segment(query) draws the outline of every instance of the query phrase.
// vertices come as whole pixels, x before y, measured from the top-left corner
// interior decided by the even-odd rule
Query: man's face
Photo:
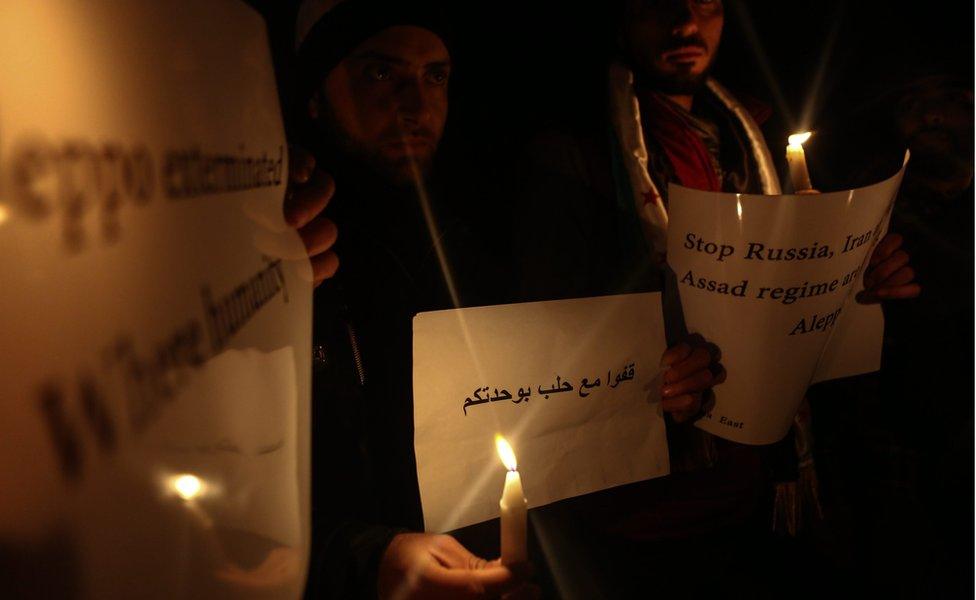
[[[663,93],[672,94],[693,94],[701,85],[707,76],[720,42],[724,18],[722,0],[629,0],[621,29],[626,52],[638,77]]]
[[[310,112],[342,151],[367,164],[394,184],[402,186],[414,181],[414,173],[424,174],[428,171],[443,132],[447,116],[450,61],[448,51],[439,37],[426,29],[412,26],[395,26],[382,31],[363,42],[330,72],[310,106]]]
[[[971,183],[973,176],[973,95],[972,91],[941,82],[934,79],[919,81],[895,106],[895,123],[902,138],[912,153],[912,178],[947,196],[960,193]]]

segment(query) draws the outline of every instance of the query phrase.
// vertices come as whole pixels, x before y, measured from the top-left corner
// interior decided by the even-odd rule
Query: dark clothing
[[[564,547],[573,546],[585,555],[579,559],[579,570],[596,558],[607,563],[582,579],[568,565],[550,564],[555,580],[570,578],[578,598],[582,589],[602,597],[623,597],[642,589],[642,584],[676,567],[676,562],[650,559],[639,566],[627,556],[663,557],[679,544],[690,557],[699,543],[732,548],[743,531],[750,531],[748,548],[768,548],[771,537],[772,462],[768,450],[719,439],[688,424],[676,424],[667,419],[672,475],[584,496],[533,511],[540,523],[549,523],[550,529],[563,529]],[[663,290],[669,343],[675,343],[681,331],[679,305],[673,275],[653,266],[631,197],[620,193],[619,179],[627,178],[619,159],[620,151],[608,124],[583,132],[552,134],[538,140],[529,152],[520,188],[522,218],[517,227],[522,300],[540,300]],[[762,193],[760,180],[745,133],[715,97],[703,93],[693,117],[701,127],[687,131],[702,136],[701,145],[715,153],[716,175],[723,191]],[[678,180],[663,148],[668,140],[654,139],[645,128],[651,177],[664,195],[668,182]],[[700,569],[729,574],[736,572],[729,561],[714,555],[721,564],[697,564]],[[720,577],[711,579],[716,589],[721,587]]]
[[[942,197],[916,185],[911,161],[888,229],[902,235],[923,293],[916,299],[884,302],[885,332],[881,371],[871,376],[823,383],[810,390],[815,415],[823,415],[816,432],[828,516],[838,534],[824,543],[828,551],[855,576],[851,579],[864,590],[901,597],[958,597],[971,592],[973,467],[973,406],[968,382],[961,386],[956,375],[970,371],[972,358],[973,214],[973,186],[951,198]],[[866,176],[864,183],[890,176],[891,167]]]
[[[436,234],[430,233],[416,192],[378,188],[357,189],[339,180],[336,188],[344,191],[331,201],[329,210],[341,233],[335,249],[341,261],[340,275],[317,288],[314,299],[313,454],[313,547],[307,596],[336,598],[375,597],[377,563],[393,535],[404,530],[423,531],[413,441],[412,368],[412,318],[417,312],[455,307],[432,240],[438,239],[452,261],[461,301],[487,300],[474,292],[475,286],[465,279],[479,273],[491,280],[490,272],[468,240],[475,239],[465,225],[441,206],[434,207],[438,223]]]
[[[533,241],[521,247],[522,294],[526,301],[662,290],[672,344],[682,335],[676,290],[664,283],[669,276],[653,264],[638,222],[633,200],[621,194],[618,181],[625,177],[610,125],[572,134],[553,134],[540,140],[530,151],[522,191],[527,218],[521,221],[519,238]],[[705,90],[697,96],[691,113],[655,93],[642,95],[641,107],[650,176],[665,200],[669,181],[690,185],[710,179],[692,171],[712,169],[724,192],[762,193],[760,177],[745,133],[731,112],[714,96]],[[669,431],[673,470],[681,470],[687,454],[700,451],[706,437],[725,455],[718,464],[723,468],[700,473],[701,482],[692,473],[645,483],[640,495],[670,507],[665,513],[646,514],[619,528],[639,537],[680,535],[680,530],[697,530],[726,510],[732,520],[740,519],[754,501],[754,489],[763,478],[759,449],[714,438],[687,425],[671,425]],[[710,517],[706,515],[710,502],[718,511]],[[723,497],[732,501],[720,510]],[[684,173],[684,181],[675,174]]]
[[[519,223],[517,239],[527,240],[520,261],[523,300],[528,301],[662,290],[664,274],[652,264],[632,206],[617,202],[613,185],[609,134],[605,137],[561,134],[539,140],[529,153],[537,159],[529,165],[522,190],[526,217]],[[758,449],[714,438],[721,456],[716,468],[666,477],[589,495],[576,501],[590,519],[608,519],[599,526],[606,531],[619,531],[620,535],[645,539],[677,537],[746,519],[758,509],[762,499],[756,496],[756,488],[762,489],[765,479]],[[669,424],[668,432],[672,455],[672,470],[702,437],[708,435],[688,425]],[[675,298],[666,294],[666,303],[673,307]]]

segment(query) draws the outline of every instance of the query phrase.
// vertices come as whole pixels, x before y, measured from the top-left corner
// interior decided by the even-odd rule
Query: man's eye
[[[370,65],[365,68],[365,73],[370,80],[381,81],[386,81],[390,79],[392,75],[392,71],[389,67],[382,65]]]
[[[449,72],[445,69],[436,69],[436,70],[427,71],[426,78],[429,83],[436,85],[445,85],[449,78]]]

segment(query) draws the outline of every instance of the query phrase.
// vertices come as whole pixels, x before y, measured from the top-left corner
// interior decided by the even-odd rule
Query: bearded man
[[[709,75],[720,45],[724,21],[722,0],[620,0],[614,22],[619,53],[609,68],[608,110],[589,126],[544,136],[532,147],[522,188],[521,239],[532,239],[520,257],[523,300],[536,300],[664,290],[665,314],[681,315],[675,284],[663,260],[666,241],[667,185],[672,182],[700,190],[758,194],[781,194],[774,164],[757,123],[761,111],[738,99]],[[662,406],[667,416],[672,475],[587,496],[539,512],[543,526],[566,547],[601,548],[601,553],[579,552],[579,566],[559,569],[570,587],[621,598],[645,590],[682,597],[729,592],[730,581],[747,582],[736,591],[747,596],[775,593],[800,568],[771,533],[776,479],[796,479],[798,466],[791,436],[777,446],[763,448],[729,442],[692,427],[712,386],[725,378],[714,347],[682,335],[680,319],[668,320],[670,348],[661,360],[665,367]],[[917,296],[920,290],[898,236],[890,235],[879,243],[865,277],[866,290],[857,298],[862,302]],[[602,575],[595,580],[573,576],[585,569]]]

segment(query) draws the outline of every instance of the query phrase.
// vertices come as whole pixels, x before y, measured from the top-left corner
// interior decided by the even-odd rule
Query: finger
[[[507,567],[512,572],[515,577],[521,581],[526,581],[532,578],[535,570],[531,562],[521,562],[502,565],[501,559],[497,557],[497,559],[487,562],[485,567],[503,566]]]
[[[695,372],[688,377],[674,383],[668,384],[662,388],[662,398],[671,398],[691,393],[701,392],[711,387],[714,382],[714,376],[710,369],[705,368]]]
[[[711,342],[704,342],[703,346],[710,354],[712,358],[713,363],[717,363],[721,360],[722,356],[721,349],[715,344]]]
[[[884,300],[893,299],[909,299],[918,297],[921,293],[921,286],[915,283],[902,286],[885,288],[877,290],[876,294],[879,298]]]
[[[486,595],[497,596],[513,590],[522,583],[511,570],[504,566],[493,566],[480,569],[452,569],[435,565],[425,574],[432,588],[440,590],[447,594],[445,597],[462,598],[481,598]]]
[[[333,278],[339,267],[339,260],[337,255],[333,251],[329,251],[310,258],[313,274],[313,285],[318,286],[327,279]]]
[[[668,349],[664,352],[660,363],[662,367],[669,367],[676,363],[684,360],[691,354],[693,349],[690,344],[683,342]]]
[[[324,210],[335,191],[334,180],[327,174],[321,171],[315,171],[310,180],[303,186],[289,190],[284,205],[285,217],[289,225],[298,228],[302,227],[313,219]]]
[[[879,290],[892,287],[897,287],[909,284],[914,280],[915,276],[914,269],[910,266],[907,265],[900,268],[875,286],[875,290]]]
[[[696,372],[708,368],[712,361],[712,356],[706,347],[699,346],[692,351],[684,360],[672,364],[668,370],[664,373],[663,382],[667,385],[684,379]]]
[[[452,568],[463,569],[481,569],[490,566],[497,566],[501,561],[496,561],[493,563],[472,553],[452,536],[449,535],[437,536],[436,543],[432,550],[442,565]]]
[[[310,257],[320,254],[330,249],[336,242],[338,235],[338,229],[334,222],[325,218],[322,218],[314,220],[297,231],[304,244],[307,252]]]
[[[694,418],[701,410],[702,402],[702,398],[701,394],[690,394],[676,398],[668,399],[662,401],[662,408],[665,412],[669,413],[674,421],[678,423],[682,423]]]
[[[301,184],[307,182],[313,173],[316,162],[312,154],[297,146],[289,146],[289,184],[297,183]]]
[[[889,233],[880,241],[873,251],[868,266],[872,266],[881,262],[889,256],[902,245],[903,239],[900,234]]]
[[[861,304],[874,304],[882,300],[897,299],[909,299],[917,297],[921,294],[921,285],[913,283],[904,286],[890,287],[863,291],[857,294],[856,301]]]
[[[696,393],[690,393],[675,397],[662,399],[662,409],[666,412],[672,413],[695,412],[701,408],[701,395]]]
[[[875,267],[868,272],[865,278],[865,288],[873,288],[877,283],[882,281],[899,269],[909,263],[910,258],[907,252],[899,250],[881,262]]]
[[[880,299],[874,291],[865,290],[856,294],[855,301],[860,304],[865,305],[874,304],[880,302]]]
[[[720,384],[726,381],[727,377],[727,372],[724,367],[720,364],[713,364],[710,369],[713,374],[713,378],[712,387]]]

